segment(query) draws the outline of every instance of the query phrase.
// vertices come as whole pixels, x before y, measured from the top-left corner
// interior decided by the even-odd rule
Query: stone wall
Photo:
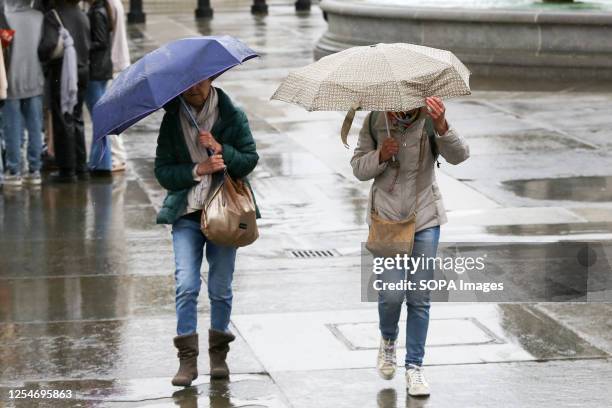
[[[328,29],[316,45],[315,54],[317,58],[349,47],[379,43],[404,42],[451,50],[475,73],[486,75],[530,76],[540,78],[577,78],[612,79],[612,12],[572,11],[561,12],[532,10],[465,9],[451,9],[428,7],[378,7],[368,3],[329,0],[325,0],[320,4],[328,18]]]

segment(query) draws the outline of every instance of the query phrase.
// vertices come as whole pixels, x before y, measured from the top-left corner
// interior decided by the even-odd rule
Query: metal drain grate
[[[326,258],[339,256],[339,253],[335,250],[323,249],[321,250],[290,250],[288,251],[291,256],[295,258],[305,259],[308,258]]]

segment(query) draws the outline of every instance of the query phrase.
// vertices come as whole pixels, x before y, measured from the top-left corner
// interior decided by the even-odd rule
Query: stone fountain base
[[[519,10],[495,9],[446,9],[430,7],[406,7],[377,5],[373,2],[358,2],[331,0],[325,0],[320,4],[328,20],[328,29],[316,45],[315,54],[317,58],[354,46],[378,43],[405,42],[451,50],[476,74],[485,75],[516,76],[537,78],[576,79],[612,79],[612,12]]]

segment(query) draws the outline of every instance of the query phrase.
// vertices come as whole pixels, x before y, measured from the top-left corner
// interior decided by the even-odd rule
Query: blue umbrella
[[[240,41],[230,36],[208,36],[181,39],[167,44],[146,55],[125,70],[118,76],[93,109],[94,140],[99,140],[109,134],[119,134],[137,122],[160,108],[171,100],[202,80],[216,76],[247,60],[258,56],[258,54]]]

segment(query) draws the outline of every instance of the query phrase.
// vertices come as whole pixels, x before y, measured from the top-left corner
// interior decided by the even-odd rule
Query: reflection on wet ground
[[[501,323],[508,337],[541,361],[556,359],[569,359],[578,358],[582,359],[597,358],[609,358],[608,354],[590,344],[575,333],[565,327],[559,326],[558,322],[537,309],[514,304],[500,305]]]
[[[67,407],[84,406],[88,407],[107,406],[134,406],[198,408],[260,407],[277,408],[284,406],[281,400],[275,394],[275,387],[269,376],[258,374],[233,375],[231,381],[202,379],[195,380],[191,387],[178,390],[170,385],[169,378],[136,379],[124,380],[105,380],[89,379],[81,380],[27,381],[20,385],[19,389],[32,390],[40,389],[53,390],[71,390],[73,397],[64,401],[58,400],[43,401],[36,407]],[[0,392],[6,391],[5,387],[0,387]]]
[[[612,242],[588,242],[563,241],[559,242],[497,243],[484,242],[478,243],[440,243],[439,253],[446,261],[451,259],[455,261],[455,268],[439,267],[435,270],[441,277],[458,284],[462,281],[486,284],[496,283],[503,285],[504,290],[500,292],[493,291],[464,296],[442,292],[434,294],[434,299],[441,301],[518,302],[580,302],[589,301],[612,302]],[[470,267],[466,260],[482,259],[483,269]]]
[[[511,180],[503,182],[504,186],[519,196],[543,200],[567,200],[585,202],[612,202],[612,176],[599,176],[597,177],[569,177],[549,179]]]

